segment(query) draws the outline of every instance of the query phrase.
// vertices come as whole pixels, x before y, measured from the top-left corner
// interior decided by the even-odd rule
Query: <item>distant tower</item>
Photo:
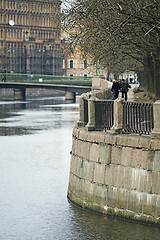
[[[62,54],[60,36],[61,12],[61,0],[0,0],[0,72],[6,67],[7,72],[21,73],[36,74],[42,74],[63,75],[62,68]]]

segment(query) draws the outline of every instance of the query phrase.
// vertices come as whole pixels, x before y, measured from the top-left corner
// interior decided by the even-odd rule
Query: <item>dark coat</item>
[[[119,91],[120,90],[120,86],[119,82],[113,82],[112,89],[110,90],[115,91]]]
[[[122,92],[128,92],[128,89],[132,87],[127,83],[125,81],[124,83],[122,82],[120,87],[122,90]]]

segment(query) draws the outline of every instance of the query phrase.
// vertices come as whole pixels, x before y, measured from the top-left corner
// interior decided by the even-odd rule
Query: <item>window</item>
[[[70,59],[69,68],[73,69],[73,63],[74,63],[72,59],[71,61]]]
[[[8,29],[8,39],[10,39],[10,29]]]
[[[70,74],[70,79],[71,81],[74,76],[74,74]]]
[[[88,62],[86,58],[84,61],[84,68],[85,70],[88,66]]]
[[[63,60],[63,63],[62,68],[65,69],[65,60]]]

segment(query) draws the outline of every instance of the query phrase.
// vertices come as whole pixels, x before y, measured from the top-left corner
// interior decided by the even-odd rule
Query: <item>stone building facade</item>
[[[38,74],[43,74],[64,75],[64,71],[62,68],[62,56],[60,34],[60,27],[61,19],[60,21],[61,4],[61,0],[0,0],[0,71],[2,71],[5,67],[7,72],[17,73]]]

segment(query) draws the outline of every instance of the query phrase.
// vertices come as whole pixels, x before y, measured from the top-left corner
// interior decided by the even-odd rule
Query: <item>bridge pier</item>
[[[67,90],[65,92],[65,99],[67,103],[75,103],[76,101],[76,93],[75,92],[71,92]]]
[[[14,88],[13,91],[14,89],[14,100],[16,100],[25,101],[26,99],[26,89],[24,88],[20,88],[18,89]]]

